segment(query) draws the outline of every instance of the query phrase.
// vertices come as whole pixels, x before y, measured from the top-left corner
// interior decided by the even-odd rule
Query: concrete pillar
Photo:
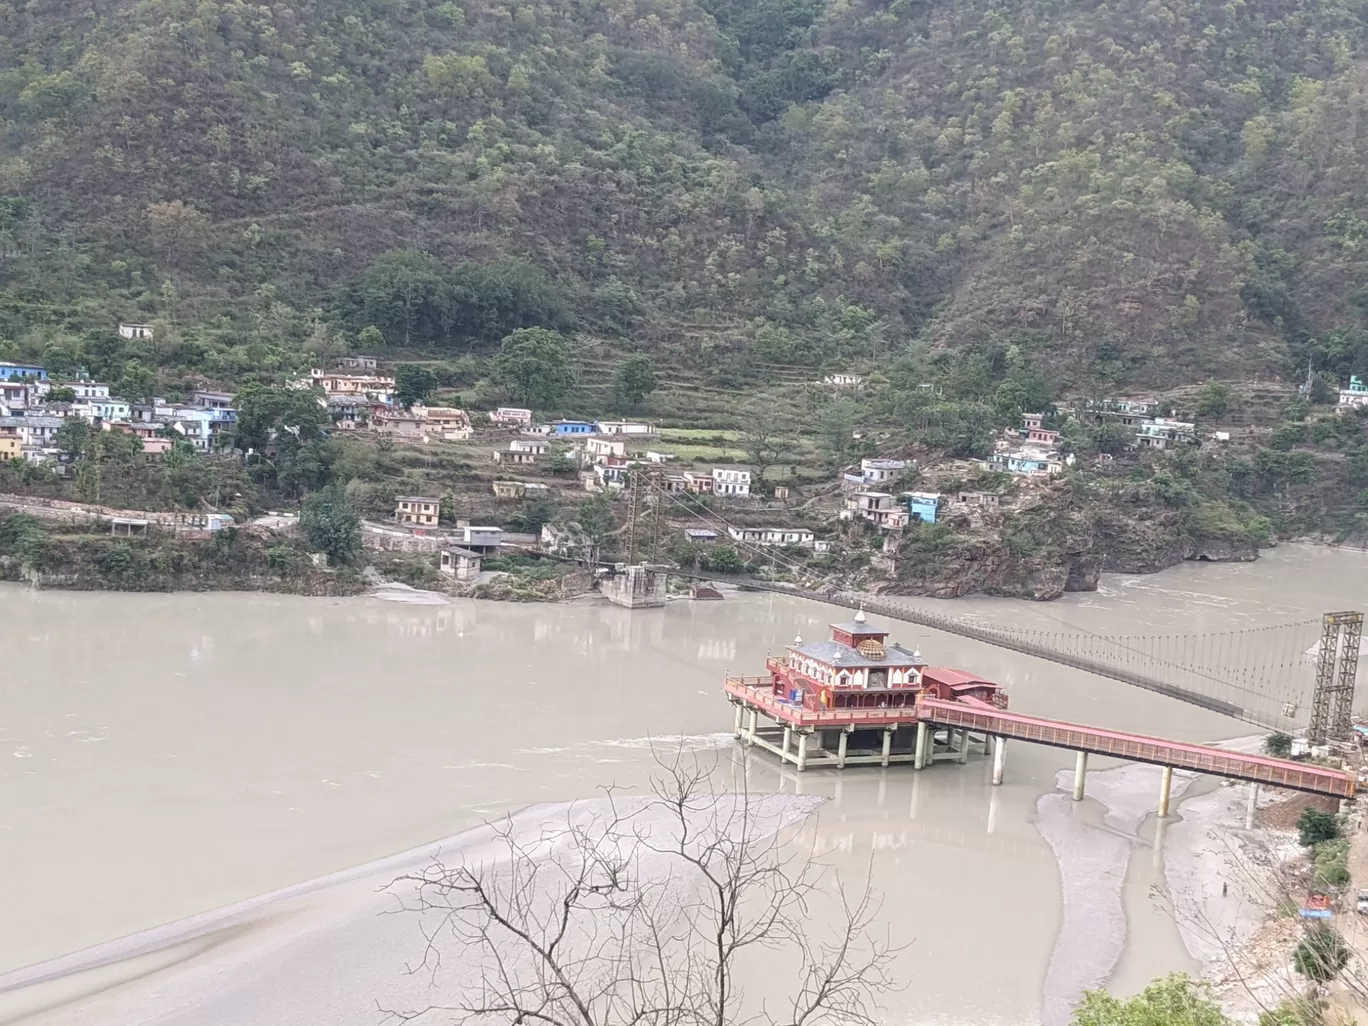
[[[783,728],[781,747],[781,762],[788,762],[792,735],[792,728],[786,724]]]
[[[958,761],[962,764],[967,763],[968,759],[971,741],[970,734],[968,728],[964,728],[961,732],[961,746],[958,753]]]
[[[886,767],[889,765],[889,758],[893,733],[892,729],[885,729],[883,733],[881,756],[881,766]]]
[[[1076,759],[1073,792],[1073,800],[1080,801],[1084,798],[1087,763],[1087,751],[1078,751]]]
[[[743,736],[743,725],[744,707],[739,703],[734,703],[734,736],[739,739]]]
[[[1006,738],[997,735],[994,740],[992,782],[993,786],[1002,785],[1005,766],[1005,748]]]
[[[1259,792],[1257,783],[1251,783],[1246,811],[1245,824],[1245,829],[1249,830],[1254,828],[1254,818],[1257,810],[1258,794]]]
[[[749,724],[748,737],[749,743],[753,745],[757,736],[758,722],[758,710],[752,707],[749,711]]]
[[[1166,766],[1162,768],[1160,794],[1157,814],[1159,818],[1166,818],[1169,814],[1172,777],[1172,767]]]
[[[844,769],[847,751],[849,732],[843,729],[839,733],[837,753],[837,768]]]
[[[927,751],[930,745],[930,730],[926,722],[919,720],[917,726],[914,767],[917,771],[924,769],[927,761]]]
[[[1161,870],[1163,866],[1163,849],[1165,833],[1167,828],[1167,819],[1157,819],[1156,824],[1156,830],[1152,853],[1152,865],[1155,870]]]
[[[806,769],[807,761],[807,749],[809,737],[809,733],[805,731],[798,734],[798,742],[797,768],[800,773]]]

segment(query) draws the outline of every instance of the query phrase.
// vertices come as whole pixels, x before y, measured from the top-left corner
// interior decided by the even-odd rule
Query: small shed
[[[111,535],[144,536],[148,534],[150,521],[145,519],[114,516],[110,518]]]
[[[444,575],[452,576],[459,581],[471,581],[481,573],[482,559],[480,554],[460,547],[441,550],[440,557],[440,570]]]

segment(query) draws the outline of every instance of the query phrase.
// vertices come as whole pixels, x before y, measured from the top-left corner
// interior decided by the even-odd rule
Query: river
[[[1009,752],[1006,784],[991,788],[985,763],[790,773],[762,754],[738,755],[719,682],[726,672],[754,672],[797,633],[812,639],[849,612],[779,595],[755,595],[632,612],[604,605],[520,605],[459,600],[439,605],[231,593],[154,595],[42,592],[4,586],[7,635],[0,716],[0,1022],[106,1022],[81,1001],[110,982],[104,976],[26,989],[6,972],[425,844],[527,805],[589,797],[608,784],[640,788],[655,768],[652,744],[683,744],[733,775],[744,758],[752,790],[797,791],[830,799],[803,833],[827,850],[831,871],[855,882],[869,866],[882,899],[881,919],[905,949],[896,966],[904,989],[885,997],[887,1023],[1055,1023],[1084,983],[1135,991],[1158,972],[1195,969],[1168,914],[1149,893],[1162,874],[1145,852],[1153,825],[1141,812],[1125,824],[1092,798],[1076,806],[1049,804],[1070,754],[1017,743]],[[1251,565],[1186,564],[1151,577],[1104,576],[1100,590],[1041,605],[984,598],[933,606],[1028,628],[1146,633],[1224,631],[1363,606],[1364,554],[1286,545]],[[1248,734],[1248,726],[1123,684],[905,623],[890,623],[891,635],[935,663],[969,667],[1009,687],[1013,709],[1193,740]],[[1108,858],[1117,908],[1077,897]],[[345,1025],[379,1022],[373,999],[349,1012]]]

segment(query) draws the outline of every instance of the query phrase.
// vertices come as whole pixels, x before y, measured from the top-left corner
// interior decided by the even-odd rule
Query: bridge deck
[[[947,701],[919,695],[915,707],[881,708],[803,709],[772,694],[770,677],[732,677],[726,679],[723,686],[729,697],[759,711],[779,723],[802,729],[885,729],[912,725],[922,721],[936,726],[962,728],[977,733],[1154,764],[1340,798],[1353,798],[1357,779],[1351,772],[1218,748],[1008,712],[973,700]]]
[[[1356,777],[1347,771],[1141,735],[1011,713],[981,705],[924,698],[917,703],[920,718],[934,725],[963,728],[1008,738],[1199,772],[1340,798],[1353,798],[1356,787]]]

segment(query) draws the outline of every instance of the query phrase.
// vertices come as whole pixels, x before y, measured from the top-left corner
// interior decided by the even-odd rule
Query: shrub
[[[1275,732],[1264,737],[1262,746],[1264,753],[1279,758],[1288,758],[1291,753],[1293,738],[1287,734],[1279,732]]]
[[[1343,970],[1350,957],[1350,950],[1340,934],[1332,927],[1321,923],[1308,928],[1294,952],[1293,960],[1296,971],[1314,983],[1321,984],[1329,983]]]
[[[1328,841],[1338,839],[1341,835],[1339,823],[1335,816],[1307,806],[1300,817],[1297,824],[1301,846],[1310,847]]]
[[[1349,884],[1351,878],[1348,866],[1348,841],[1342,838],[1337,840],[1323,842],[1315,846],[1314,852],[1315,874],[1317,885],[1332,888],[1342,888]]]

